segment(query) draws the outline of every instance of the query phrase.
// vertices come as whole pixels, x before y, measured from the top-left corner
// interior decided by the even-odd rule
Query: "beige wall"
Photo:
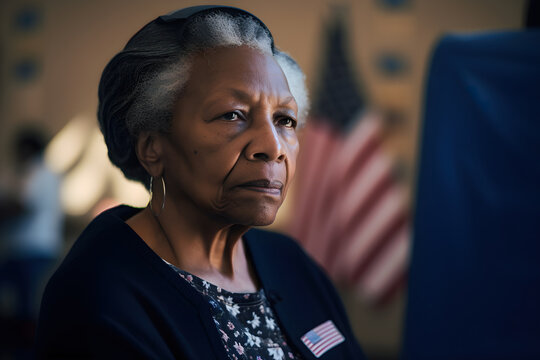
[[[211,1],[134,0],[94,1],[72,0],[33,1],[3,0],[1,7],[1,76],[0,95],[2,131],[1,138],[3,145],[14,123],[23,119],[34,118],[44,120],[51,131],[56,131],[70,119],[80,113],[95,114],[97,86],[100,74],[107,61],[122,47],[130,36],[146,22],[172,9]],[[313,87],[317,79],[316,69],[319,64],[322,24],[336,4],[344,4],[348,9],[351,31],[349,35],[354,57],[357,61],[357,72],[364,82],[374,104],[403,108],[407,115],[407,123],[394,135],[393,146],[412,162],[418,120],[425,63],[433,42],[444,32],[456,30],[460,31],[517,28],[521,25],[524,1],[492,0],[411,0],[411,9],[401,12],[389,12],[377,6],[377,0],[330,1],[326,0],[301,0],[247,1],[221,2],[225,4],[242,7],[257,14],[271,29],[279,46],[288,51],[297,59],[308,75],[309,85]],[[372,71],[373,56],[380,49],[398,49],[408,56],[412,65],[410,74],[401,81],[386,81]],[[17,58],[25,54],[34,54],[43,60],[42,75],[35,83],[21,87],[11,79],[10,67]],[[16,34],[12,26],[12,15],[24,4],[36,4],[44,10],[44,21],[41,31],[27,35]]]
[[[407,165],[406,179],[410,186],[414,171],[417,137],[421,112],[422,88],[429,54],[436,39],[446,32],[521,28],[524,0],[411,0],[410,9],[400,12],[390,12],[377,6],[377,0],[330,1],[326,0],[279,0],[267,1],[245,0],[220,2],[224,4],[242,7],[258,15],[272,31],[279,47],[291,53],[305,70],[312,89],[317,81],[317,67],[320,61],[322,24],[337,3],[346,6],[351,27],[349,36],[357,71],[373,104],[378,107],[400,109],[405,115],[404,121],[388,127],[387,148]],[[215,1],[129,0],[61,0],[39,1],[3,0],[0,6],[0,107],[1,124],[0,167],[5,166],[7,141],[11,131],[17,123],[25,119],[40,119],[53,134],[77,114],[88,114],[93,118],[97,104],[97,87],[100,74],[107,62],[143,24],[164,13],[177,8]],[[398,351],[404,296],[400,297],[386,308],[374,310],[346,295],[350,313],[360,339],[368,350],[394,354]],[[393,49],[401,51],[410,61],[410,73],[399,80],[386,80],[373,70],[374,55],[381,49]],[[44,21],[40,31],[26,35],[14,32],[11,18],[22,4],[36,4],[43,9]],[[43,60],[42,73],[33,83],[22,86],[14,81],[10,71],[13,61],[26,54],[34,54]]]

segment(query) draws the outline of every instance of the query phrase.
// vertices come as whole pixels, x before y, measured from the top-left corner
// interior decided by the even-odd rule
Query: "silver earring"
[[[161,207],[158,214],[154,211],[152,203],[153,203],[153,193],[154,195],[153,188],[153,176],[151,176],[150,183],[150,209],[152,213],[155,217],[157,217],[161,214],[163,210],[165,205],[166,189],[165,183],[162,175],[160,178],[162,178],[161,179],[163,194],[162,202]]]

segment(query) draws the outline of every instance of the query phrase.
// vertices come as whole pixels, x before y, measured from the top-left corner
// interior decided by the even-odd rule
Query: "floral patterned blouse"
[[[253,293],[233,293],[220,288],[167,262],[182,278],[190,284],[205,297],[211,306],[214,322],[221,337],[222,342],[230,360],[275,360],[302,359],[288,344],[277,322],[263,289]]]

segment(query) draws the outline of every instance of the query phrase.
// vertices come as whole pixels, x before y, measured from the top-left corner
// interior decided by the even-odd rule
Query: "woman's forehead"
[[[223,47],[204,52],[194,57],[188,81],[186,85],[190,92],[195,90],[204,93],[210,91],[216,92],[245,93],[252,91],[263,91],[272,93],[281,97],[291,96],[286,77],[281,68],[272,55],[265,54],[258,50],[247,46],[238,46],[236,47]]]

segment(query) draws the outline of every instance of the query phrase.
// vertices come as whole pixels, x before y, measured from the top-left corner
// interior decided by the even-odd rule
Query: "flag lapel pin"
[[[328,320],[309,331],[301,337],[302,341],[317,359],[329,350],[346,340],[343,335],[342,335],[331,320]]]

